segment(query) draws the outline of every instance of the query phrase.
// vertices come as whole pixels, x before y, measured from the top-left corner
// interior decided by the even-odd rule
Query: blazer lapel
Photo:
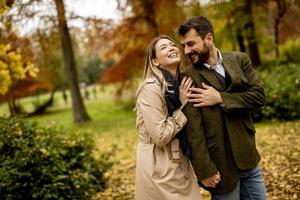
[[[213,71],[208,69],[204,66],[202,66],[199,71],[200,74],[211,86],[220,91],[224,90],[224,88],[220,82],[217,78]]]
[[[228,85],[227,86],[226,90],[230,90],[236,81],[236,75],[235,64],[231,57],[226,55],[222,54],[223,61],[222,64],[226,73],[226,78],[230,79],[230,84]]]
[[[236,87],[242,83],[241,81],[247,82],[247,80],[243,73],[241,69],[236,62],[230,55],[226,54],[222,54],[223,60],[223,66],[227,74],[231,80],[231,81],[227,88],[226,87],[226,91],[230,91],[231,89]]]

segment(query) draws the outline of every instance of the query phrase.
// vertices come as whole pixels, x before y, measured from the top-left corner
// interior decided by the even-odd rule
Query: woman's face
[[[180,52],[175,43],[169,40],[170,39],[163,38],[158,41],[155,46],[156,57],[157,58],[153,59],[153,64],[156,66],[160,66],[166,68],[177,68],[178,65],[180,61]]]

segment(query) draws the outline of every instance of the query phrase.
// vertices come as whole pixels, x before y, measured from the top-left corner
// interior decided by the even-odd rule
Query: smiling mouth
[[[197,59],[197,55],[195,54],[193,54],[189,56],[192,61],[196,60]]]
[[[168,56],[170,58],[177,58],[178,56],[178,54],[177,53],[173,53]]]

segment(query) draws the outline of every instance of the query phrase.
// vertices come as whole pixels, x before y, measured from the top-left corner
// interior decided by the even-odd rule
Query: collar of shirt
[[[216,48],[217,52],[218,60],[216,64],[214,65],[210,65],[206,63],[203,63],[203,65],[207,68],[211,70],[216,70],[216,69],[219,65],[223,65],[222,64],[223,59],[221,54],[219,50],[217,49]]]
[[[223,59],[221,54],[219,50],[217,48],[216,51],[217,49],[218,60],[216,64],[214,65],[210,65],[206,63],[203,64],[204,66],[210,70],[214,70],[225,78],[226,74],[225,76],[225,71],[223,65],[222,66]]]

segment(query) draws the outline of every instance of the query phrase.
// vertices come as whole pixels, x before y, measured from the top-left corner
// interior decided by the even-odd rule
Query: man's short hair
[[[213,27],[210,21],[206,18],[202,16],[197,16],[199,17],[195,17],[191,18],[188,20],[178,28],[178,32],[179,36],[184,36],[188,31],[192,29],[192,28],[196,30],[201,39],[204,40],[208,33],[212,33],[214,39],[214,32]]]

